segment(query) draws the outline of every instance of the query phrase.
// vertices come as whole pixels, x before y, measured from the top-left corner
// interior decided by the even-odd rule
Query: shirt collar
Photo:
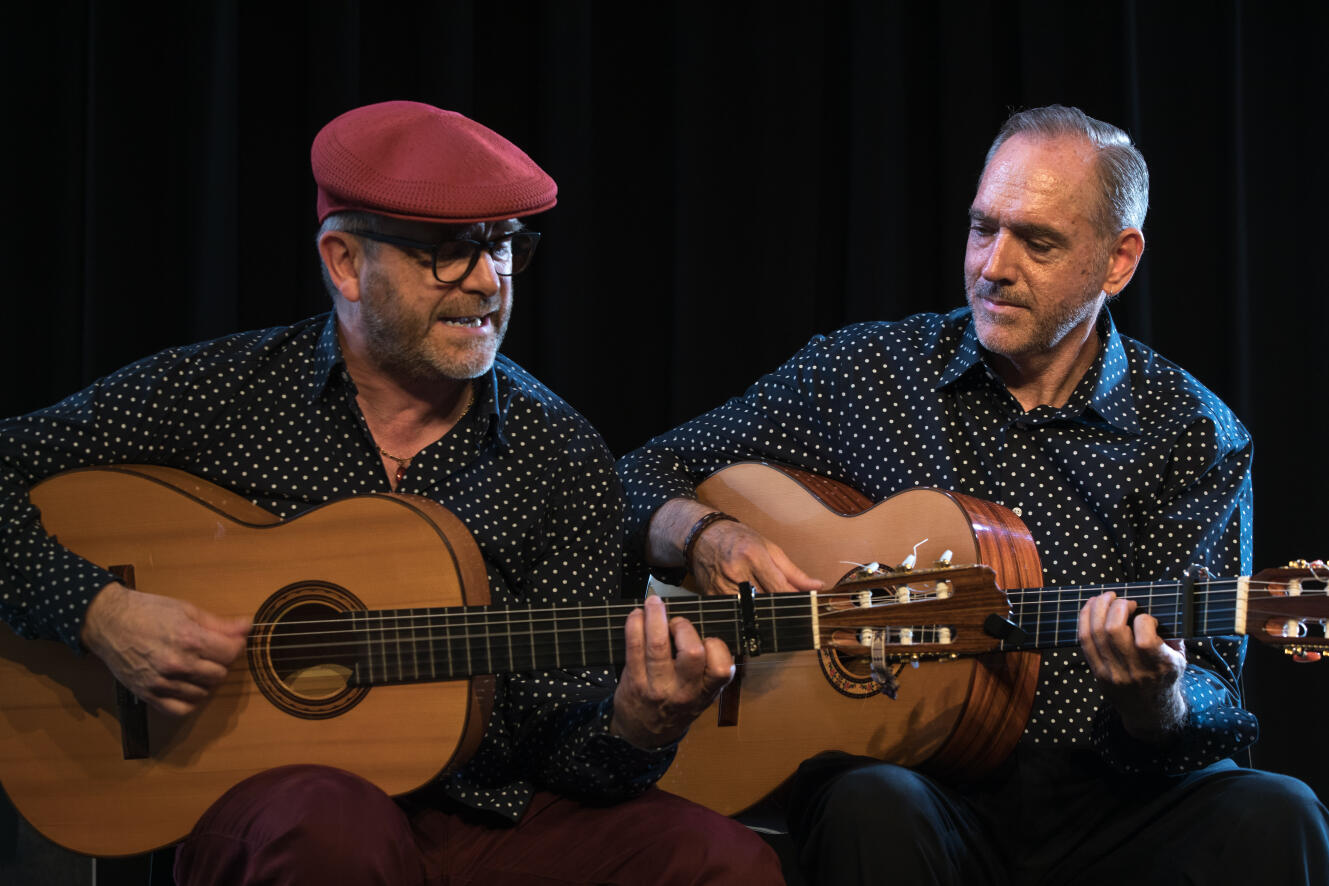
[[[1098,317],[1097,332],[1104,345],[1094,362],[1076,388],[1064,410],[1080,414],[1091,411],[1112,427],[1134,434],[1141,433],[1130,385],[1129,366],[1123,342],[1108,309],[1104,306]],[[961,307],[947,315],[948,321],[960,327],[960,341],[934,387],[938,391],[953,384],[984,361],[986,352],[978,341],[970,309]]]
[[[345,362],[338,337],[336,315],[335,311],[329,313],[315,346],[310,378],[311,386],[307,393],[308,400],[314,401],[332,384],[334,378],[340,377],[345,371]]]
[[[505,376],[501,385],[497,363],[484,374],[474,380],[474,401],[469,412],[482,422],[481,447],[488,441],[505,450],[509,445],[504,432],[504,425],[512,392],[510,383]],[[336,313],[332,312],[328,316],[315,347],[307,399],[312,402],[318,399],[335,384],[344,383],[354,392],[354,383],[345,367],[345,358],[341,348],[337,328]]]

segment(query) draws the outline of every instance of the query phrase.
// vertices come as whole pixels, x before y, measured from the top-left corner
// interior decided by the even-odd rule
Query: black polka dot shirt
[[[640,557],[650,517],[667,499],[693,496],[693,487],[713,471],[739,460],[766,460],[804,468],[846,483],[876,500],[913,486],[937,486],[1004,504],[1026,522],[1041,554],[1045,586],[1173,578],[1190,564],[1202,564],[1218,575],[1249,574],[1252,506],[1249,435],[1228,408],[1189,374],[1117,331],[1106,309],[1100,318],[1101,352],[1064,407],[1040,406],[1026,413],[984,359],[967,308],[944,315],[917,315],[899,322],[858,324],[813,340],[792,359],[725,404],[655,439],[619,462],[629,502],[628,549]],[[1060,748],[1096,746],[1109,763],[1128,771],[1182,772],[1229,756],[1256,738],[1256,720],[1236,704],[1236,676],[1245,653],[1244,640],[1223,638],[1188,644],[1189,666],[1182,682],[1190,712],[1183,732],[1161,746],[1134,742],[1106,703],[1077,648],[1046,651],[1034,706],[1023,741]]]
[[[25,490],[40,478],[78,466],[144,462],[180,468],[242,495],[280,517],[290,517],[323,502],[360,493],[389,492],[388,479],[361,411],[338,344],[334,319],[329,315],[288,327],[247,333],[160,353],[115,373],[48,409],[0,423],[0,541],[4,553],[0,581],[0,617],[21,635],[62,639],[76,648],[85,608],[111,576],[62,548],[44,533]],[[485,560],[494,602],[596,602],[618,598],[623,498],[610,456],[596,431],[573,409],[514,363],[500,356],[493,371],[477,380],[475,405],[453,430],[414,457],[398,491],[431,497],[455,513],[475,536]],[[499,679],[498,700],[479,753],[442,786],[454,800],[516,820],[536,787],[604,802],[631,796],[647,788],[667,768],[673,750],[644,752],[609,734],[614,676],[608,669],[517,674]]]

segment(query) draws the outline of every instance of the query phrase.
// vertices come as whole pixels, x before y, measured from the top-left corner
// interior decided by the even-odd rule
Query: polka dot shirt
[[[1039,547],[1046,586],[1155,579],[1177,575],[1190,564],[1202,564],[1218,575],[1247,574],[1250,566],[1251,489],[1249,435],[1228,408],[1189,374],[1117,331],[1106,309],[1100,318],[1101,353],[1062,408],[1040,406],[1026,413],[984,359],[967,308],[944,315],[917,315],[899,322],[858,324],[813,340],[792,359],[725,404],[655,439],[619,462],[629,502],[628,549],[640,557],[650,516],[669,498],[692,496],[694,486],[712,472],[738,460],[766,460],[804,468],[846,483],[877,501],[913,486],[936,486],[1001,503],[1021,516]],[[1023,741],[1053,747],[1096,747],[1116,767],[1134,771],[1184,772],[1226,757],[1255,740],[1255,718],[1236,705],[1236,678],[1244,653],[1244,640],[1216,639],[1190,644],[1182,686],[1190,708],[1183,732],[1161,746],[1132,742],[1107,704],[1076,647],[1045,652],[1034,708]]]
[[[334,317],[326,316],[288,327],[235,335],[207,343],[168,350],[126,368],[47,409],[0,423],[0,539],[4,552],[0,583],[0,617],[23,636],[60,638],[77,648],[84,609],[111,576],[61,547],[45,534],[25,490],[42,478],[66,469],[97,464],[146,463],[177,467],[234,491],[281,517],[291,517],[319,503],[356,494],[389,491],[388,479],[362,414],[338,344]],[[453,430],[412,459],[398,490],[430,497],[453,511],[474,535],[485,560],[493,602],[596,602],[618,598],[622,513],[621,489],[605,444],[586,420],[517,365],[500,355],[493,371],[476,381],[476,403]],[[644,752],[608,733],[614,677],[609,669],[540,672],[499,678],[497,704],[479,752],[441,787],[457,801],[516,820],[536,787],[605,802],[633,795],[648,787],[667,767],[673,751]]]

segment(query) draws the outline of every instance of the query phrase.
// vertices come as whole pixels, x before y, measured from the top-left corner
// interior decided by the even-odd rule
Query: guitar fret
[[[1071,613],[1068,609],[1077,613],[1081,607],[1078,588],[1071,593],[1058,595],[1057,624],[1057,630],[1055,640],[1058,645],[1067,644],[1074,638],[1074,634],[1069,638],[1063,638],[1062,633],[1063,625],[1069,630],[1074,631],[1075,622],[1070,617]]]
[[[465,673],[468,675],[476,673],[472,654],[470,632],[471,623],[472,619],[469,612],[462,612],[462,645],[465,651]]]
[[[409,642],[409,647],[411,655],[412,669],[413,680],[418,682],[421,678],[420,672],[418,655],[419,651],[416,627],[416,611],[411,609],[409,619],[409,629],[410,633]]]
[[[454,678],[456,675],[456,669],[453,656],[453,649],[454,643],[452,635],[452,612],[445,612],[443,616],[443,649],[445,654],[447,670],[446,673],[449,678]]]
[[[430,680],[438,680],[435,654],[435,641],[433,632],[434,620],[429,615],[426,609],[425,624],[426,628],[425,635],[425,644],[428,656]]]
[[[494,671],[493,666],[493,660],[489,614],[487,611],[483,622],[484,628],[483,635],[485,659],[484,660],[484,669],[486,673],[491,673]]]
[[[1042,636],[1043,627],[1042,622],[1043,613],[1041,606],[1035,608],[1035,622],[1034,635],[1036,638]]]
[[[772,596],[767,598],[765,607],[768,611],[766,619],[769,622],[771,631],[771,652],[780,652],[779,629],[779,621],[776,613],[775,600]]]
[[[405,671],[402,652],[402,636],[403,632],[401,610],[392,610],[392,629],[393,642],[397,667],[396,682],[403,682],[405,678]]]
[[[389,672],[387,658],[387,641],[385,633],[386,630],[385,623],[382,617],[382,611],[379,611],[376,618],[377,622],[375,633],[378,639],[377,644],[378,653],[380,657],[379,668],[381,675],[381,679],[386,683],[389,677]]]
[[[1210,582],[1197,582],[1197,589],[1194,601],[1194,609],[1197,632],[1202,635],[1210,635],[1209,624],[1209,593],[1199,593],[1198,587],[1202,587],[1211,593]]]
[[[365,635],[365,642],[361,654],[356,656],[354,667],[357,684],[363,686],[372,683],[372,664],[369,654],[368,637],[363,624],[364,620],[363,611],[354,611],[350,613],[353,626],[359,635]],[[368,674],[362,673],[362,664],[368,670]]]

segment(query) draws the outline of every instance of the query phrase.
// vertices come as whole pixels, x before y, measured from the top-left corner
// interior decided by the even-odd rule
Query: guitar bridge
[[[142,759],[150,756],[147,716],[147,705],[132,693],[117,679],[115,685],[117,716],[121,726],[122,751],[123,759]],[[112,566],[107,569],[122,584],[129,588],[134,588],[135,577],[133,564]]]

